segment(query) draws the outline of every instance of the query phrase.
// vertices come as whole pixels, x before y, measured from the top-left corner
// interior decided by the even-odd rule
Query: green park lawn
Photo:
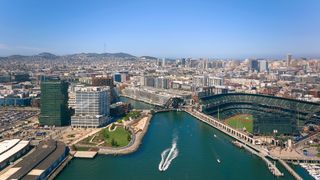
[[[236,129],[243,129],[245,127],[248,132],[251,133],[253,132],[253,116],[248,114],[240,114],[231,117],[225,120],[225,123],[232,127]]]
[[[104,141],[105,139],[105,144],[108,146],[122,147],[128,145],[131,139],[131,135],[129,131],[124,129],[123,127],[117,127],[116,130],[110,132],[108,129],[109,128],[104,129],[99,133],[99,137],[103,137]]]
[[[122,147],[128,145],[131,139],[131,135],[130,131],[127,130],[122,127],[117,127],[116,130],[110,132],[108,128],[103,129],[94,135],[88,137],[81,141],[80,144],[82,144],[94,146],[98,145],[101,146],[118,147]]]

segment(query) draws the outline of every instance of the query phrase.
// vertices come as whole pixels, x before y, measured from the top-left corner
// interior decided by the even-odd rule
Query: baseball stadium
[[[227,94],[219,94],[200,98],[201,110],[205,113],[214,117],[226,123],[235,128],[241,128],[254,135],[269,135],[275,133],[286,135],[298,135],[301,128],[308,124],[320,124],[320,104],[316,103],[285,98],[258,94],[234,93]]]

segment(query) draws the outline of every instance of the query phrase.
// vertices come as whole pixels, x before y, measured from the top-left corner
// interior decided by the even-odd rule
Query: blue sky
[[[150,55],[161,57],[201,57],[234,58],[257,57],[284,57],[286,53],[291,53],[296,56],[320,56],[320,0],[314,0],[178,0],[116,0],[112,1],[104,0],[0,0],[0,56],[15,54],[24,54],[28,55],[43,52],[51,52],[59,55],[83,52],[95,52],[100,53],[105,52],[126,52],[137,56]]]

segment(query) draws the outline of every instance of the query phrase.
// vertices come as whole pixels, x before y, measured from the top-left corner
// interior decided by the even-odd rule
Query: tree
[[[104,131],[104,134],[103,134],[106,139],[110,138],[109,137],[109,135],[107,131]]]
[[[115,128],[115,124],[113,123],[112,122],[111,129],[113,130]]]
[[[111,144],[113,147],[115,146],[118,146],[117,141],[115,141],[112,137]]]
[[[131,135],[129,133],[127,136],[127,139],[130,143],[131,139]]]

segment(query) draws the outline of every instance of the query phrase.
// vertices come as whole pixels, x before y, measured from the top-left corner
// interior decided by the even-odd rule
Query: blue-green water
[[[93,159],[74,159],[61,173],[57,178],[58,180],[69,179],[126,179],[138,180],[187,179],[195,180],[218,179],[236,179],[255,180],[274,179],[274,177],[268,170],[265,163],[258,157],[234,146],[231,142],[230,138],[209,126],[201,122],[184,112],[168,112],[156,114],[153,118],[148,130],[138,151],[132,154],[121,156],[108,156],[100,155]],[[178,156],[172,161],[168,169],[164,172],[158,171],[158,166],[161,160],[160,154],[166,149],[171,147],[173,138],[177,138],[177,148],[179,152]],[[278,179],[294,179],[289,173],[282,168],[279,169],[286,175]],[[222,163],[216,162],[218,158]]]
[[[134,109],[150,109],[154,108],[154,106],[150,104],[145,103],[140,101],[132,100],[134,99],[124,97],[120,97],[120,101],[124,102],[129,103],[133,106]]]

